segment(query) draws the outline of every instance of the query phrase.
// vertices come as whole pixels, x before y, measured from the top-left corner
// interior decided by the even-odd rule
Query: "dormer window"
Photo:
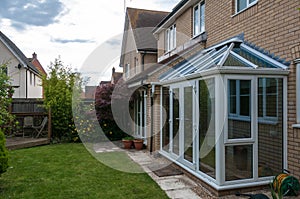
[[[171,27],[166,30],[166,51],[168,52],[172,50],[176,47],[176,24],[173,24]]]
[[[235,0],[235,3],[236,13],[238,13],[257,3],[257,0]]]
[[[200,34],[205,31],[205,3],[206,2],[202,1],[201,2],[194,6],[193,11],[193,36],[196,36]]]

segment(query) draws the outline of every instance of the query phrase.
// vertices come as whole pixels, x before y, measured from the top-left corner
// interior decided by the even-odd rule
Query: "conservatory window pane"
[[[184,158],[189,161],[192,162],[193,160],[193,92],[193,88],[191,87],[185,87],[184,90]]]
[[[251,124],[250,109],[251,97],[250,93],[251,89],[251,81],[249,80],[229,80],[229,89],[230,91],[228,101],[229,99],[230,111],[228,114],[228,138],[230,139],[247,138],[251,138]],[[232,114],[233,110],[237,110],[235,114]],[[233,107],[239,107],[234,109],[233,108]],[[236,98],[234,97],[237,96]]]
[[[170,102],[169,91],[169,87],[163,87],[162,92],[162,106],[164,110],[162,110],[162,120],[163,124],[162,135],[162,149],[168,152],[169,152],[170,133],[169,128],[170,110]]]
[[[252,83],[248,80],[240,80],[240,115],[246,116],[250,116],[250,83]]]
[[[267,92],[264,93],[266,100],[266,102],[262,104],[259,104],[259,109],[264,109],[267,114],[263,119],[264,120],[259,120],[258,127],[258,177],[272,176],[282,172],[283,168],[283,78],[261,78],[258,80],[264,82],[264,90],[269,91],[275,92],[277,93],[268,96]],[[275,116],[275,120],[269,117],[273,114]],[[274,121],[272,122],[274,123],[264,122],[268,120]],[[276,87],[274,88],[269,88],[267,87]],[[265,104],[265,107],[262,105]]]
[[[214,178],[215,178],[215,94],[214,96],[215,90],[215,86],[214,79],[209,79],[207,80],[203,80],[199,81],[199,112],[200,116],[199,123],[199,147],[200,145],[199,153],[200,171]]]
[[[236,114],[236,80],[229,80],[230,86],[230,113],[232,114]]]
[[[179,88],[175,88],[174,90],[173,88],[173,153],[179,155],[179,129],[180,119],[179,102]]]
[[[237,146],[226,146],[225,151],[225,177],[226,181],[229,181],[243,179],[248,179],[253,177],[253,146],[251,145],[239,145]]]

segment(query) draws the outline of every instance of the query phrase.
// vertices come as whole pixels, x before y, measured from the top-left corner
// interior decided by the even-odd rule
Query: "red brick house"
[[[150,75],[144,74],[133,80],[128,80],[129,85],[138,85],[148,88],[144,108],[147,114],[147,122],[152,124],[147,126],[148,147],[152,151],[156,151],[173,162],[199,180],[217,195],[227,194],[230,190],[268,185],[275,175],[287,169],[299,179],[300,175],[300,165],[299,161],[300,149],[300,33],[300,19],[299,2],[287,0],[278,1],[258,0],[227,0],[223,1],[203,0],[182,0],[174,8],[152,31],[157,41],[157,50],[158,54],[157,63],[152,65],[147,71]]]

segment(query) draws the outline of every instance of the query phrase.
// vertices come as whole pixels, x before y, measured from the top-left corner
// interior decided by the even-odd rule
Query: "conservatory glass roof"
[[[232,40],[234,39],[228,41],[196,53],[187,59],[179,63],[166,72],[162,74],[158,79],[162,82],[167,81],[203,72],[212,69],[222,69],[235,67],[238,71],[238,68],[261,69],[267,69],[288,70],[289,63],[259,48],[251,44],[244,42],[240,40]]]

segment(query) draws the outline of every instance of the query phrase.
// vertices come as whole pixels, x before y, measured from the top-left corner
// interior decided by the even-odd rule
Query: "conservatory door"
[[[190,84],[184,83],[186,84],[182,84],[176,85],[171,87],[171,92],[172,97],[170,97],[170,101],[171,107],[170,113],[172,121],[170,124],[170,132],[172,140],[171,152],[179,156],[179,160],[184,163],[188,165],[192,165],[195,161],[195,157],[194,130],[193,126],[194,122],[194,116],[193,118],[195,108],[194,107],[194,100],[195,96],[194,91],[195,86]]]

